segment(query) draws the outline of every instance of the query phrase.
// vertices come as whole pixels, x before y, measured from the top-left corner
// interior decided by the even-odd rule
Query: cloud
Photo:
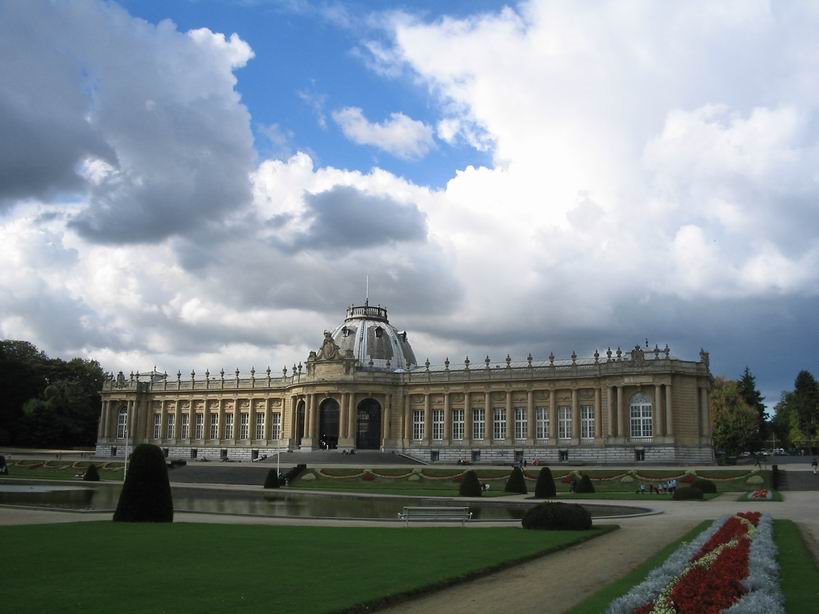
[[[401,159],[418,159],[424,157],[434,146],[433,130],[423,122],[414,120],[400,112],[390,114],[389,118],[383,122],[369,122],[359,107],[345,107],[332,113],[332,117],[341,128],[346,137],[357,144],[373,146]]]
[[[229,38],[204,28],[184,34],[168,21],[155,25],[133,18],[115,4],[82,2],[65,4],[14,3],[0,8],[0,74],[5,85],[0,96],[0,129],[5,136],[0,143],[0,173],[0,198],[6,203],[29,199],[65,197],[66,193],[87,199],[87,205],[79,209],[70,225],[88,240],[108,243],[155,242],[239,210],[250,202],[249,175],[255,162],[248,114],[235,89],[234,71],[254,56],[251,48],[234,33]]]

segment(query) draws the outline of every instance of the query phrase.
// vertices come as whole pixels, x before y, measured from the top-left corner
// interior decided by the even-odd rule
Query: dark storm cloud
[[[303,249],[330,250],[342,248],[364,248],[402,241],[424,241],[427,229],[425,215],[414,205],[402,204],[386,196],[373,196],[349,186],[337,186],[327,191],[304,196],[307,207],[306,217],[311,220],[308,232],[297,240],[296,246]]]
[[[247,48],[231,55],[225,52],[226,43],[180,33],[169,21],[155,26],[130,16],[117,5],[87,1],[71,3],[10,2],[0,6],[0,147],[0,202],[83,193],[90,205],[76,216],[71,225],[87,240],[105,243],[152,242],[183,232],[248,205],[250,199],[249,173],[255,164],[248,114],[234,89],[233,67],[251,54]],[[89,160],[97,161],[95,168],[82,170]]]

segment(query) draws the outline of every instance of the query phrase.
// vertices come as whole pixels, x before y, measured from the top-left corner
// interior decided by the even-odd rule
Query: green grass
[[[615,527],[599,527],[590,531],[526,531],[519,528],[380,528],[291,527],[207,524],[169,524],[90,522],[73,524],[0,527],[0,540],[7,560],[0,578],[3,611],[25,614],[37,612],[64,613],[194,612],[198,613],[251,612],[321,612],[336,611],[406,593],[414,593],[529,559],[602,534]]]
[[[312,491],[329,491],[380,494],[389,494],[407,496],[440,497],[459,497],[458,486],[449,481],[423,481],[409,482],[405,480],[376,480],[369,482],[358,480],[350,479],[348,480],[313,480],[307,481],[297,480],[289,485],[287,489]],[[493,485],[489,491],[485,491],[482,496],[489,497],[507,496],[502,487]]]
[[[812,613],[819,613],[819,570],[816,563],[806,545],[798,527],[792,520],[775,520],[774,525],[774,539],[780,552],[778,558],[781,570],[781,587],[785,596],[787,612]]]
[[[641,495],[632,491],[624,492],[606,492],[584,493],[571,493],[559,491],[558,498],[562,500],[581,499],[615,500],[652,501],[673,501],[671,494],[658,494],[646,493]],[[708,500],[718,497],[720,493],[705,493],[703,499]]]
[[[819,570],[795,523],[789,520],[774,520],[774,540],[779,551],[780,575],[781,588],[785,596],[787,612],[802,613],[819,613]],[[608,585],[571,610],[571,614],[595,614],[605,611],[614,599],[626,593],[633,587],[643,581],[651,570],[658,566],[685,541],[689,541],[710,525],[712,521],[705,521],[695,527],[680,539],[668,545],[633,571],[624,577]]]

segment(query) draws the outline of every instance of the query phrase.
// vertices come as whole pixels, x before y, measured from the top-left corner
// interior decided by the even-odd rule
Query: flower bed
[[[745,512],[718,520],[689,543],[681,545],[660,567],[653,570],[643,582],[611,604],[607,612],[614,614],[636,613],[640,614],[688,612],[706,613],[729,612],[764,612],[768,614],[784,613],[784,598],[779,588],[778,567],[776,561],[776,548],[773,541],[771,516],[755,512]]]
[[[763,489],[757,489],[751,492],[748,496],[748,500],[771,500],[773,497],[773,493],[771,490],[762,488]]]

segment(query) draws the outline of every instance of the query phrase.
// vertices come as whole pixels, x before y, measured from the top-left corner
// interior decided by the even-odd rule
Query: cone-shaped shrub
[[[96,465],[92,463],[88,467],[83,477],[83,481],[100,481],[100,477]]]
[[[134,449],[114,516],[114,521],[131,522],[173,522],[173,505],[165,458],[160,448],[150,444],[140,444]]]
[[[4,475],[8,475],[8,465],[6,464],[6,460],[4,456],[0,454],[0,474]]]
[[[469,497],[478,497],[482,495],[482,489],[481,484],[475,471],[471,470],[465,473],[464,478],[459,487],[459,495]]]
[[[580,493],[594,493],[595,489],[591,480],[588,474],[582,474],[581,478],[577,483],[575,492]]]
[[[270,469],[267,474],[264,485],[264,489],[275,488],[280,488],[280,482],[277,471],[274,469]]]
[[[686,486],[682,487],[678,487],[673,494],[673,500],[701,500],[704,498],[703,493],[699,488]]]
[[[539,473],[535,489],[535,498],[552,498],[556,497],[556,486],[551,471],[548,467],[543,467]]]
[[[591,514],[580,505],[554,502],[546,502],[533,507],[527,511],[522,520],[522,526],[526,529],[557,530],[585,530],[590,529],[592,525]]]
[[[505,486],[505,491],[508,492],[522,494],[527,494],[528,491],[525,482],[525,478],[522,470],[518,467],[514,467],[510,476]]]
[[[699,478],[691,483],[691,486],[700,490],[704,493],[709,493],[713,494],[717,492],[717,489],[715,483],[709,480],[701,478]]]

